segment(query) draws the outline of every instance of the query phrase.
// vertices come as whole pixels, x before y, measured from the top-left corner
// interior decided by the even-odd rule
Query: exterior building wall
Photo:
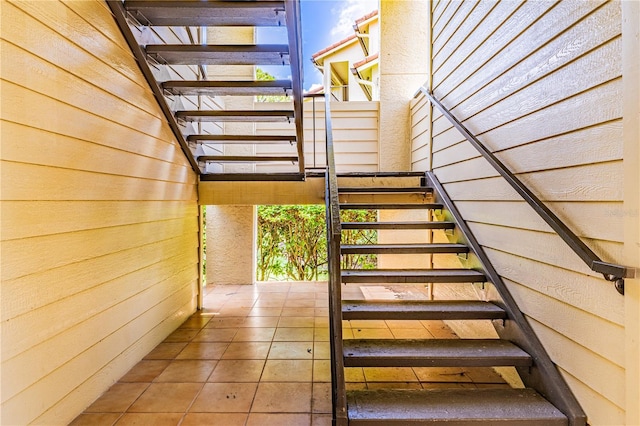
[[[410,171],[411,154],[409,147],[410,110],[408,105],[416,89],[427,80],[429,51],[428,34],[424,19],[428,14],[428,2],[409,0],[381,0],[379,9],[380,43],[379,67],[380,71],[380,110],[379,133],[380,137],[379,166],[380,171]],[[430,263],[430,255],[399,256],[395,255],[378,255],[378,266],[385,268],[414,268],[427,267]],[[385,210],[380,210],[379,221],[402,221],[419,220],[416,212]],[[382,244],[407,241],[407,231],[380,230],[378,234],[378,241]],[[428,242],[428,232],[418,232],[413,235],[412,242]]]
[[[1,371],[2,400],[0,422],[7,425],[42,424],[67,424],[195,311],[197,301],[199,228],[196,184],[197,177],[180,149],[106,4],[98,1],[65,2],[53,1],[3,1],[1,7],[2,160],[1,165],[2,198]]]
[[[432,87],[436,96],[575,232],[604,260],[624,264],[626,199],[622,188],[635,187],[634,201],[637,207],[637,158],[623,157],[623,101],[621,1],[565,1],[521,2],[432,2]],[[590,424],[625,424],[625,410],[636,404],[625,395],[625,369],[638,364],[625,356],[625,298],[600,276],[590,271],[582,262],[438,112],[434,112],[430,130],[425,99],[413,101],[413,167],[425,171],[429,163],[467,221],[587,413]],[[429,147],[423,132],[433,133],[433,148]],[[625,182],[624,168],[636,177]],[[638,52],[629,53],[637,64]],[[637,381],[627,389],[637,389]],[[637,213],[631,221],[637,225]]]
[[[624,78],[624,116],[623,120],[624,136],[624,201],[623,205],[624,217],[624,259],[625,265],[640,267],[640,143],[640,72],[640,61],[638,57],[640,50],[640,3],[625,1],[622,5],[622,66]],[[626,389],[625,398],[628,402],[626,408],[626,425],[640,424],[640,405],[632,402],[640,400],[640,275],[637,271],[635,279],[627,279],[625,296],[626,364]]]
[[[364,101],[362,102],[332,102],[331,107],[334,144],[336,160],[336,167],[338,172],[366,171],[378,171],[378,158],[379,142],[378,134],[379,102]],[[312,101],[305,102],[303,106],[304,110],[304,151],[306,167],[314,167],[315,156],[315,167],[324,167],[326,162],[325,143],[325,130],[324,98],[318,98],[315,104],[315,131],[314,127],[314,114]],[[264,122],[256,124],[256,135],[295,135],[294,123],[278,122],[271,123]],[[295,145],[281,144],[261,144],[256,149],[257,155],[293,155],[297,152]],[[255,169],[260,172],[292,172],[297,171],[297,164],[258,164]],[[269,104],[257,102],[254,108],[271,108]]]

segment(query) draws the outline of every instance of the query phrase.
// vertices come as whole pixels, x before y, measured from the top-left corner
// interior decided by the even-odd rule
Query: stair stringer
[[[571,390],[546,351],[532,328],[521,311],[506,285],[491,263],[485,252],[437,178],[432,172],[426,172],[426,184],[434,189],[434,202],[444,204],[444,210],[440,213],[444,218],[455,222],[457,231],[449,236],[451,242],[467,244],[472,249],[467,259],[462,261],[466,267],[483,271],[500,299],[492,301],[504,309],[508,316],[506,320],[492,320],[494,327],[500,338],[512,341],[531,355],[533,360],[533,366],[524,368],[516,367],[525,386],[533,388],[558,408],[568,418],[570,426],[579,426],[586,425],[586,415]]]

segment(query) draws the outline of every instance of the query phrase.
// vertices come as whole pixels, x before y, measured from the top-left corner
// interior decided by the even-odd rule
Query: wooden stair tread
[[[341,245],[341,253],[346,254],[405,254],[420,253],[443,254],[449,254],[466,253],[470,250],[466,245],[462,244],[440,243],[416,243],[412,244],[382,244],[360,245]]]
[[[298,156],[236,156],[214,155],[211,156],[199,156],[197,161],[212,162],[280,162],[284,161],[287,162],[294,162],[298,161]]]
[[[126,9],[135,16],[138,21],[145,25],[168,26],[281,26],[286,25],[284,1],[206,1],[155,1],[145,0],[143,1],[128,1],[124,3]]]
[[[455,223],[451,222],[437,221],[408,221],[406,222],[343,222],[341,225],[343,229],[451,229],[455,228]]]
[[[343,343],[345,366],[350,367],[477,367],[512,366],[527,367],[532,364],[531,356],[509,341],[497,339],[353,339],[346,339]]]
[[[441,320],[464,319],[506,319],[506,313],[502,308],[490,302],[474,301],[378,301],[352,300],[344,300],[342,304],[343,319],[348,320],[356,319],[371,320]]]
[[[217,135],[195,134],[197,135],[189,135],[186,141],[200,143],[209,143],[230,144],[234,143],[238,144],[247,143],[245,144],[256,143],[275,144],[284,143],[288,144],[295,143],[296,139],[296,135]]]
[[[395,210],[416,209],[426,209],[441,210],[443,207],[443,205],[438,203],[340,203],[340,209],[353,209],[370,210],[391,209]]]
[[[532,389],[450,389],[414,390],[380,389],[378,390],[359,390],[347,391],[348,416],[350,425],[375,425],[394,426],[447,424],[459,426],[483,423],[491,425],[530,426],[566,426],[568,422],[566,417],[554,406]]]
[[[290,110],[269,110],[265,111],[253,110],[218,110],[214,111],[208,110],[194,110],[192,111],[177,111],[175,114],[176,118],[194,122],[218,122],[229,121],[252,122],[273,122],[288,121],[294,117],[294,112]]]
[[[146,45],[146,54],[161,64],[184,65],[289,65],[289,45],[264,44],[258,45],[207,45],[185,44],[163,44],[161,45]]]
[[[342,270],[342,282],[349,283],[450,283],[477,282],[485,282],[486,278],[484,274],[475,270],[463,269],[373,269],[371,270]]]
[[[180,80],[178,81],[166,81],[162,83],[162,88],[167,92],[174,95],[197,95],[220,96],[249,96],[272,95],[289,95],[292,89],[292,82],[288,80],[256,81],[213,81],[209,80],[191,81]]]

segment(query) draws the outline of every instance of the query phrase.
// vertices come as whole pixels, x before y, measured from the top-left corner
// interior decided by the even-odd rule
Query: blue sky
[[[301,6],[303,52],[304,87],[307,91],[314,84],[321,84],[322,80],[321,74],[315,68],[311,62],[311,55],[329,45],[343,39],[353,33],[353,25],[355,20],[378,8],[378,0],[300,0]],[[278,28],[261,29],[258,34],[258,43],[286,43],[286,32]],[[266,67],[260,67],[278,78],[288,78],[290,73],[288,67]]]

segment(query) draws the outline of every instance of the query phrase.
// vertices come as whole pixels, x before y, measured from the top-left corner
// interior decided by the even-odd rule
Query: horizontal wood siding
[[[67,424],[191,314],[197,299],[199,233],[196,176],[174,137],[115,22],[107,5],[101,1],[61,2],[7,1],[2,4],[1,20],[2,148],[1,154],[2,204],[2,284],[0,325],[2,333],[2,389],[1,424]]]
[[[534,192],[605,261],[622,262],[623,235],[622,102],[621,5],[619,1],[582,0],[496,1],[440,1],[433,5],[433,90],[436,96]],[[460,134],[437,112],[431,120],[433,169],[475,233],[587,412],[590,424],[623,424],[625,404],[624,392],[624,303],[611,284],[588,269]],[[424,100],[420,97],[412,103],[413,169],[427,170],[429,139],[420,137],[427,128]]]
[[[375,101],[356,101],[352,102],[331,102],[333,136],[335,151],[336,167],[338,172],[378,171],[378,152],[379,140],[378,133],[379,103]],[[315,156],[315,167],[325,167],[325,130],[324,99],[317,99],[315,107],[315,131],[314,126],[313,105],[311,101],[304,102],[304,131],[305,145],[304,150],[306,168],[314,167],[314,154]],[[285,123],[256,123],[256,133],[260,135],[271,135],[294,134],[293,124]],[[256,146],[256,155],[295,155],[296,151],[295,147],[283,144],[275,145],[265,145]],[[284,163],[279,166],[265,164],[256,166],[258,171],[295,171],[296,166]],[[268,106],[257,104],[255,108],[263,108]]]

